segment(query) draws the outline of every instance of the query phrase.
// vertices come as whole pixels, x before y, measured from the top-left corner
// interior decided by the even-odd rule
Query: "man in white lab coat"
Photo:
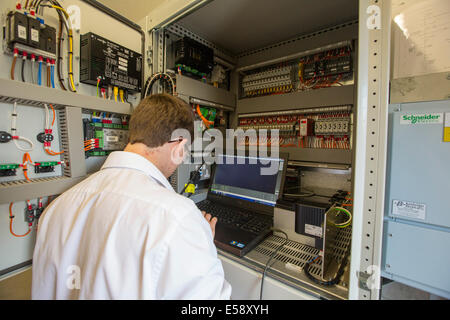
[[[177,98],[165,94],[150,96],[142,101],[132,115],[129,128],[130,140],[124,151],[111,153],[99,171],[64,193],[51,203],[41,217],[33,259],[32,299],[230,299],[231,287],[224,279],[224,273],[213,242],[216,219],[199,211],[192,201],[176,193],[167,180],[184,156],[187,139],[171,139],[175,129],[187,129],[193,137],[193,114],[189,106]]]

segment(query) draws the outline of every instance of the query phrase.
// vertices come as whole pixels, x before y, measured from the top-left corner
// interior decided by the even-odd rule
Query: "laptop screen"
[[[211,193],[245,200],[271,206],[275,206],[277,199],[279,198],[283,175],[284,159],[278,158],[260,158],[222,155],[222,164],[216,164],[215,172],[211,187]]]

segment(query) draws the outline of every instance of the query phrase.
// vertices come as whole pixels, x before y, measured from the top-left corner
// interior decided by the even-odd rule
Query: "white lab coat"
[[[108,157],[102,169],[60,196],[50,204],[41,217],[33,259],[32,299],[230,299],[231,287],[224,279],[224,272],[215,247],[210,226],[192,201],[175,193],[165,177],[152,163],[140,155],[128,152],[114,152]]]

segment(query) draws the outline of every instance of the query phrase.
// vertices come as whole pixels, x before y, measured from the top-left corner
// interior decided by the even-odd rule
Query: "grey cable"
[[[288,236],[284,231],[276,229],[271,229],[275,232],[278,232],[284,234],[285,238],[285,241],[273,252],[269,258],[268,262],[266,264],[263,274],[261,282],[260,292],[260,296],[259,300],[262,300],[263,289],[264,281],[266,273],[270,266],[270,263],[274,257],[275,257],[279,250],[281,250],[288,242],[289,241]]]

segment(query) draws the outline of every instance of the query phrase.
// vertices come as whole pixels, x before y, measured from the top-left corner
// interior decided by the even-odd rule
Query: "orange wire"
[[[14,233],[13,228],[13,220],[14,218],[12,213],[12,209],[13,203],[10,203],[9,209],[10,217],[10,232],[13,236],[18,237],[24,237],[28,235],[31,231],[32,229],[30,226],[28,232],[22,235],[18,235]]]
[[[53,113],[53,117],[52,126],[53,127],[55,121],[56,115],[54,107],[53,108],[52,104],[49,104],[49,105],[51,108]]]
[[[14,80],[15,78],[15,72],[14,72],[16,64],[17,58],[17,56],[14,56],[11,68],[10,76],[11,74],[11,80]]]
[[[27,181],[31,181],[30,180],[27,173],[28,169],[27,168],[28,164],[25,164],[27,161],[31,163],[33,163],[29,154],[30,153],[26,153],[23,155],[23,159],[22,163],[23,167],[23,172],[25,177]]]
[[[198,114],[202,120],[205,124],[207,128],[211,127],[209,126],[215,123],[211,121],[210,121],[205,118],[201,112],[199,104],[198,103],[196,110]]]

